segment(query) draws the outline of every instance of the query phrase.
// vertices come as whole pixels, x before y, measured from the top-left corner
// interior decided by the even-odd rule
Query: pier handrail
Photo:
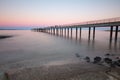
[[[115,17],[117,18],[112,18],[99,20],[88,21],[84,22],[76,23],[63,25],[59,25],[62,27],[63,26],[69,26],[80,25],[84,25],[93,24],[106,23],[119,22],[120,22],[120,17]]]

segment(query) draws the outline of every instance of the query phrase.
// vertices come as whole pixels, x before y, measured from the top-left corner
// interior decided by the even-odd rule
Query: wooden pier
[[[118,18],[114,18],[99,20],[91,21],[79,23],[64,25],[60,25],[50,26],[43,28],[34,28],[33,30],[42,32],[51,34],[56,35],[64,36],[63,35],[63,34],[68,37],[70,37],[70,34],[72,39],[73,32],[73,28],[75,28],[76,32],[75,34],[76,36],[76,40],[78,37],[78,33],[80,38],[82,37],[82,28],[88,28],[88,40],[92,39],[91,38],[91,28],[93,28],[93,33],[92,40],[95,40],[95,36],[96,32],[95,34],[96,29],[94,28],[99,27],[110,27],[110,38],[109,39],[110,43],[111,43],[113,39],[112,40],[113,36],[113,31],[115,31],[115,35],[114,42],[116,43],[118,39],[118,34],[120,23],[120,17],[116,17]],[[78,32],[79,29],[79,34]],[[114,29],[116,30],[113,30]]]

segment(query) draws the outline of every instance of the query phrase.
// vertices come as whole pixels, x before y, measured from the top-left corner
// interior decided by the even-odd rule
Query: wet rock
[[[87,62],[90,62],[90,57],[86,56],[85,59]]]
[[[112,59],[108,58],[104,58],[104,62],[108,64],[111,64],[112,63]]]
[[[110,56],[110,54],[108,53],[106,54],[104,55],[106,56]]]
[[[75,56],[79,58],[80,56],[78,53],[74,54],[77,55]]]
[[[120,60],[116,60],[118,61],[115,61],[115,65],[120,67]]]
[[[102,58],[97,56],[94,58],[94,62],[92,63],[97,63],[101,62]]]
[[[119,60],[120,59],[117,55],[116,59]]]
[[[9,73],[5,72],[5,74],[4,74],[7,80],[8,79],[9,80],[9,76],[10,78]]]

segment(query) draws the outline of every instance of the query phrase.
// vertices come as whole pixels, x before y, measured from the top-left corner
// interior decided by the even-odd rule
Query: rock
[[[90,57],[86,56],[85,59],[87,62],[90,62]]]
[[[5,72],[5,74],[4,74],[7,80],[8,79],[9,80],[9,73]]]
[[[110,54],[108,53],[106,54],[104,55],[106,56],[110,56]]]
[[[102,58],[97,56],[94,58],[94,63],[98,63],[101,62]]]
[[[116,61],[116,65],[120,67],[120,59]]]
[[[104,62],[108,64],[111,64],[112,63],[112,59],[108,58],[104,58]]]
[[[76,55],[75,53],[76,57],[80,57],[80,56],[77,52]]]

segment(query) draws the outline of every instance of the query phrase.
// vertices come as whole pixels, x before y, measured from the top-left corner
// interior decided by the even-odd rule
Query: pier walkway
[[[115,31],[115,35],[114,42],[116,43],[118,38],[118,34],[120,23],[120,17],[115,18],[105,19],[100,20],[90,21],[78,23],[71,24],[61,25],[50,26],[42,28],[36,28],[32,29],[32,30],[48,33],[56,35],[63,35],[64,32],[65,36],[67,32],[68,36],[67,34],[68,37],[70,33],[72,37],[72,32],[74,27],[76,30],[76,40],[78,35],[78,29],[79,31],[79,35],[81,39],[82,34],[81,36],[82,30],[82,28],[88,28],[89,29],[88,32],[89,30],[88,34],[88,38],[90,41],[91,35],[91,28],[93,28],[93,34],[92,39],[95,40],[95,31],[96,29],[94,28],[99,27],[110,27],[110,40],[109,38],[110,44],[112,42],[113,32],[114,31]]]

